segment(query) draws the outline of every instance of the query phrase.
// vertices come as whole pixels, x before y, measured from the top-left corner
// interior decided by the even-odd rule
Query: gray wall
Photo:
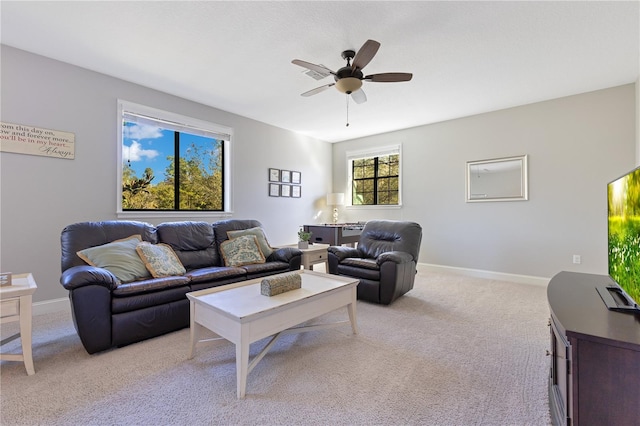
[[[547,278],[562,270],[607,274],[606,183],[633,168],[635,161],[635,84],[613,88],[360,139],[334,144],[334,189],[345,190],[347,151],[402,143],[404,206],[400,209],[367,209],[345,208],[340,212],[345,220],[354,221],[379,217],[417,221],[424,227],[420,262],[451,267]],[[465,203],[465,161],[514,156],[529,154],[529,201]],[[572,264],[573,254],[581,255],[582,264]]]
[[[118,98],[234,127],[234,218],[255,218],[263,222],[272,244],[294,243],[298,224],[329,222],[331,213],[323,201],[327,192],[344,190],[346,172],[345,151],[403,143],[404,205],[401,209],[341,209],[341,219],[350,221],[383,218],[416,220],[425,228],[420,262],[476,270],[549,277],[562,269],[606,274],[606,183],[635,166],[635,85],[629,85],[332,145],[147,88],[2,45],[1,58],[1,121],[72,132],[76,139],[76,159],[67,160],[0,152],[0,270],[33,273],[39,286],[33,300],[40,301],[66,297],[66,291],[59,285],[60,265],[59,236],[63,227],[76,221],[116,219],[116,102]],[[518,155],[529,154],[530,200],[522,202],[464,203],[465,161]],[[267,171],[269,167],[302,171],[302,199],[271,198],[267,196]],[[178,216],[160,219],[143,218],[152,223],[186,218]],[[582,265],[571,264],[572,254],[582,255]]]
[[[331,144],[305,137],[252,120],[97,73],[2,45],[1,56],[1,121],[75,133],[76,147],[74,161],[4,152],[0,154],[0,219],[0,270],[15,272],[32,272],[38,284],[34,302],[66,297],[67,293],[59,283],[60,271],[60,233],[64,226],[79,221],[116,219],[117,98],[221,124],[234,128],[233,151],[233,176],[234,218],[254,218],[262,222],[272,244],[295,243],[299,225],[316,220],[319,207],[326,216],[323,220],[329,220],[329,212],[324,205],[325,194],[330,191]],[[302,199],[268,197],[268,167],[302,171]],[[163,221],[189,219],[183,216],[159,219],[151,217],[139,219],[155,224]],[[193,220],[216,221],[217,217],[213,216]]]

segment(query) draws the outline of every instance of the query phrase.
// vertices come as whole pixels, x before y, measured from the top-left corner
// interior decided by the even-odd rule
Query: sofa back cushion
[[[221,243],[229,239],[228,234],[229,231],[233,231],[246,230],[251,228],[262,227],[260,221],[253,220],[227,219],[229,220],[224,220],[213,223],[212,225],[215,235],[216,245],[219,249]]]
[[[417,262],[420,249],[422,234],[422,229],[419,223],[403,221],[379,220],[372,220],[367,222],[363,230],[357,248],[369,258],[377,258],[381,253],[392,251],[399,251],[408,253],[412,255],[415,262]]]
[[[185,221],[178,222],[168,222],[159,224],[157,228],[158,242],[167,244],[172,248],[182,264],[188,270],[213,266],[221,266],[221,260],[216,243],[212,226],[208,222]]]
[[[134,221],[115,221],[85,222],[76,223],[63,228],[61,235],[61,270],[64,271],[74,266],[86,265],[85,261],[78,256],[76,252],[92,247],[100,246],[118,240],[124,239],[134,235],[140,235],[142,240],[153,243],[157,243],[156,229],[149,223]]]

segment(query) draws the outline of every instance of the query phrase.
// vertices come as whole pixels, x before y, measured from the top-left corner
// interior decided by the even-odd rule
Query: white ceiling
[[[639,77],[640,11],[639,1],[615,2],[397,2],[393,1],[317,2],[174,1],[166,2],[28,2],[0,1],[1,43],[110,75],[329,142],[333,142],[401,129],[634,82]],[[317,81],[303,73],[304,69],[290,63],[293,58],[327,66],[335,71],[346,63],[339,55],[345,49],[358,49],[368,38],[381,42],[381,49],[365,69],[365,74],[384,72],[413,72],[413,81],[400,83],[365,83],[363,87],[369,100],[363,104],[349,103],[350,127],[346,127],[346,98],[334,88],[304,99],[299,94],[332,81],[331,77]]]

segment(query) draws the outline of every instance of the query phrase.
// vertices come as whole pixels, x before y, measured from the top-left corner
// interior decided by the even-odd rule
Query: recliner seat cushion
[[[346,258],[339,263],[342,265],[347,265],[376,270],[379,270],[379,267],[375,259],[355,258]]]
[[[339,264],[337,270],[338,274],[345,275],[356,278],[361,278],[373,281],[380,281],[380,270],[376,268],[376,270],[349,265]]]

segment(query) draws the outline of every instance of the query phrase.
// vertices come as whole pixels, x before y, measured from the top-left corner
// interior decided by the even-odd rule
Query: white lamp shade
[[[340,205],[344,205],[344,193],[331,193],[327,194],[326,199],[327,205],[333,206]]]

